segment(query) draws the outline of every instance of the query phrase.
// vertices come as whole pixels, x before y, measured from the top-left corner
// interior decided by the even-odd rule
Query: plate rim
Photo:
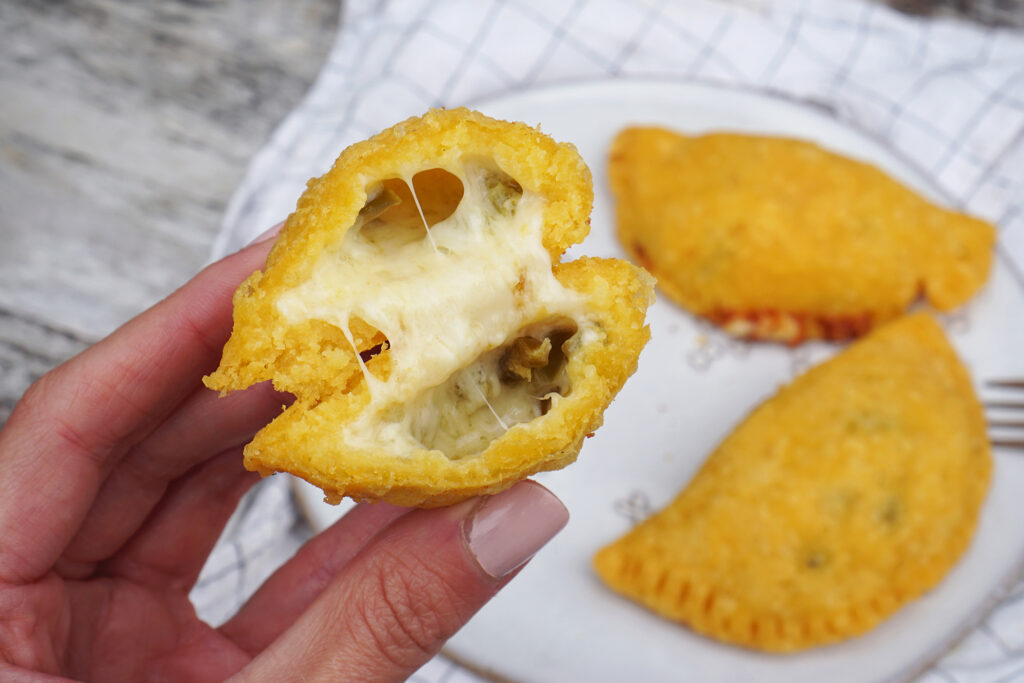
[[[489,107],[536,95],[572,96],[572,91],[583,93],[608,88],[629,88],[637,86],[693,89],[722,92],[770,101],[810,114],[832,125],[839,125],[883,150],[906,168],[937,202],[958,211],[963,211],[963,205],[919,164],[876,132],[842,116],[840,110],[832,104],[811,98],[803,98],[772,87],[747,86],[700,78],[674,78],[652,74],[641,74],[623,78],[605,77],[556,79],[539,84],[516,86],[469,99],[460,104],[472,109]],[[910,681],[924,673],[939,660],[954,649],[970,635],[1024,577],[1024,548],[1020,548],[1016,562],[1002,579],[993,586],[985,599],[951,631],[949,635],[917,661],[892,674],[890,681]],[[481,678],[498,683],[508,683],[518,681],[481,662],[468,653],[455,651],[447,642],[439,653]],[[316,534],[324,529],[310,509],[315,491],[301,479],[292,476],[292,491],[301,514]],[[1024,295],[1024,275],[1007,253],[1000,237],[1001,226],[996,225],[997,235],[994,252]],[[999,452],[992,447],[993,460]]]

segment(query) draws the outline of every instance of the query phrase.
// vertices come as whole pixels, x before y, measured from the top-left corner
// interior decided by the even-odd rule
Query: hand
[[[216,629],[198,619],[187,595],[237,502],[259,477],[242,469],[241,448],[256,431],[277,414],[286,398],[265,384],[222,398],[200,386],[201,376],[214,368],[231,328],[231,296],[238,283],[265,260],[270,242],[262,241],[211,266],[177,292],[85,352],[43,377],[27,391],[0,434],[0,679],[13,682],[59,680],[56,675],[100,681],[216,681],[238,674],[240,680],[403,680],[434,654],[568,519],[559,500],[536,483],[523,482],[498,495],[436,510],[408,510],[381,504],[360,506],[310,542],[275,573],[230,621]]]

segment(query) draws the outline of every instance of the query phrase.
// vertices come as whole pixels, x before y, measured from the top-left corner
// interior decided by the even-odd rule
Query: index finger
[[[244,278],[263,265],[271,244],[264,240],[207,267],[184,286],[86,351],[44,376],[25,393],[0,433],[0,581],[31,581],[49,570],[81,523],[111,466],[131,447],[162,422],[199,384],[202,375],[214,368],[231,328],[232,294]]]

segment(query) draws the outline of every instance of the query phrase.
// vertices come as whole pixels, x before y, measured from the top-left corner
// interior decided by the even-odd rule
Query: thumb
[[[471,500],[448,508],[416,511],[399,518],[377,536],[334,577],[326,589],[294,624],[241,672],[241,677],[256,680],[324,680],[401,681],[417,670],[542,547],[568,521],[568,511],[552,493],[533,481],[524,481],[497,495]]]

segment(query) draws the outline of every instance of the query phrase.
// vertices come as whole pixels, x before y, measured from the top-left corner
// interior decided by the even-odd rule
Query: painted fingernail
[[[258,244],[267,241],[276,237],[284,225],[284,221],[282,221],[258,236],[252,240],[251,244]]]
[[[566,525],[569,517],[568,511],[559,499],[544,487],[532,481],[524,481],[503,492],[485,499],[463,523],[463,532],[467,547],[483,571],[494,578],[502,578],[526,562]]]

